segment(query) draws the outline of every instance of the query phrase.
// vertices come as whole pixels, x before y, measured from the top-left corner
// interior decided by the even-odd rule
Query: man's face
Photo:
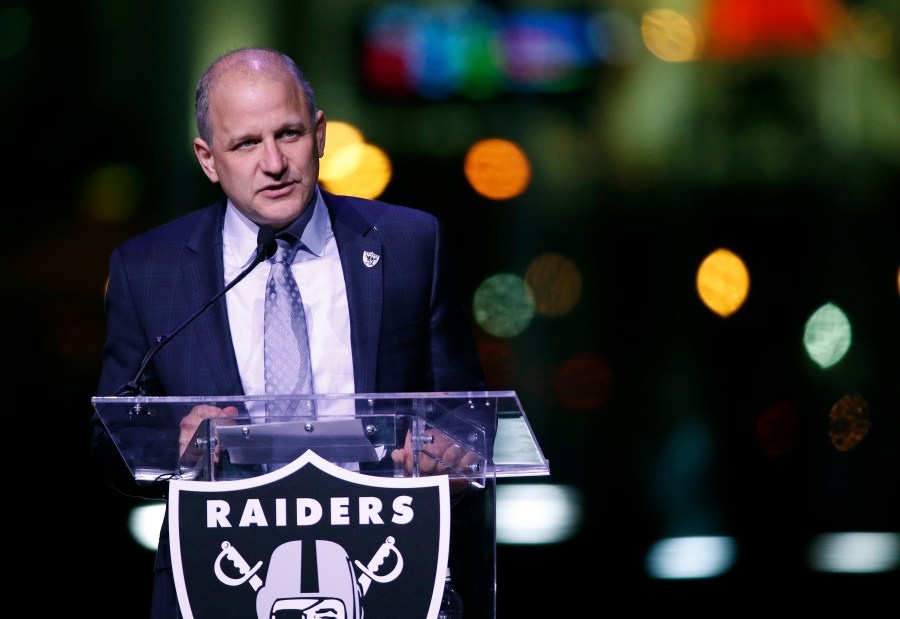
[[[314,195],[319,171],[319,159],[324,154],[325,124],[324,113],[318,111],[313,124],[303,91],[287,75],[276,77],[243,71],[224,75],[211,93],[209,114],[213,139],[213,148],[200,138],[194,140],[195,153],[208,179],[220,183],[224,192],[244,215],[259,225],[269,224],[277,229],[285,227],[298,217]]]

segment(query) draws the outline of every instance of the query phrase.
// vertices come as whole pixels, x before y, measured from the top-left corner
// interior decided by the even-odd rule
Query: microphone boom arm
[[[265,225],[260,227],[257,239],[257,250],[253,260],[244,270],[172,332],[157,337],[156,342],[146,353],[133,380],[122,386],[117,392],[116,396],[131,396],[146,395],[144,388],[145,372],[150,362],[159,351],[179,333],[251,272],[260,263],[274,255],[276,248],[274,240],[275,232],[271,226]]]

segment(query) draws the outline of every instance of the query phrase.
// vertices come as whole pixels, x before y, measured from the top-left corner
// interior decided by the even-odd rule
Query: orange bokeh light
[[[502,139],[492,138],[478,142],[471,147],[464,161],[464,172],[469,184],[480,194],[493,200],[504,200],[518,196],[527,188],[531,180],[531,164],[522,149],[512,142]]]

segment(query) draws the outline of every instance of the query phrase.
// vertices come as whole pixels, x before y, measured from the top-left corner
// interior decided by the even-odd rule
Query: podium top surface
[[[239,410],[237,417],[226,418],[228,429],[222,428],[221,441],[248,434],[268,440],[294,441],[299,438],[314,439],[315,429],[339,450],[360,447],[359,442],[371,440],[387,450],[402,447],[393,443],[396,428],[419,428],[422,436],[426,427],[445,432],[481,458],[485,466],[485,474],[501,478],[549,475],[549,466],[515,391],[435,392],[316,394],[300,396],[96,396],[90,401],[136,479],[150,479],[178,475],[180,454],[178,441],[179,421],[197,405],[234,406]],[[286,400],[297,403],[297,413],[272,417],[265,414],[265,403]],[[360,429],[356,435],[343,431],[354,421]],[[318,451],[321,441],[311,448]],[[372,428],[389,428],[378,432]]]

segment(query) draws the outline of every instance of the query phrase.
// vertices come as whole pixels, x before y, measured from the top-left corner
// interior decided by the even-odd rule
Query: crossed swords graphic
[[[403,557],[395,545],[395,539],[389,535],[366,566],[357,560],[353,561],[363,573],[357,578],[362,590],[362,595],[366,594],[372,582],[386,583],[395,580],[403,570]],[[264,582],[255,574],[263,565],[262,561],[257,562],[252,568],[235,547],[228,541],[222,541],[222,550],[217,557],[214,566],[214,571],[219,581],[228,586],[239,586],[248,582],[254,591],[258,591]],[[394,569],[386,575],[378,575],[378,570],[391,553],[395,553],[396,561]],[[227,575],[222,568],[222,564],[227,559],[242,576],[237,578]]]

